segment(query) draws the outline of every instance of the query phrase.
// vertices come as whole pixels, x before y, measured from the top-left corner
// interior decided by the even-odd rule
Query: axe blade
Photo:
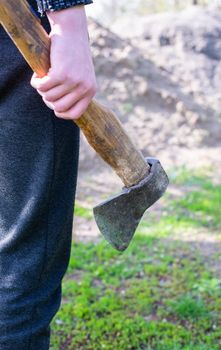
[[[136,185],[128,188],[124,187],[119,195],[114,196],[98,205],[93,210],[96,222],[100,231],[108,242],[116,249],[123,252],[128,246],[145,211],[157,201],[164,193],[169,183],[168,178],[163,168],[158,160],[153,158],[147,158],[146,161],[150,166],[150,172],[146,178]]]

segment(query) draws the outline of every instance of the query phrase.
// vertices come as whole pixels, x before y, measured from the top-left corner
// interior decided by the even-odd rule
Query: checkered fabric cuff
[[[55,11],[65,9],[74,6],[81,5],[85,5],[93,3],[93,1],[91,0],[37,0],[38,10],[42,16],[47,11]]]

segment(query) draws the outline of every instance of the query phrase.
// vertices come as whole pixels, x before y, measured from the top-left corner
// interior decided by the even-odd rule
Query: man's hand
[[[51,52],[50,57],[51,63],[51,67],[47,75],[43,78],[39,78],[34,74],[31,81],[31,85],[36,88],[39,93],[48,107],[54,110],[56,116],[65,119],[77,119],[84,113],[96,92],[96,82],[93,64],[90,49],[88,37],[86,16],[84,6],[76,6],[71,8],[59,11],[47,13],[51,27],[51,31],[50,35],[51,41]]]

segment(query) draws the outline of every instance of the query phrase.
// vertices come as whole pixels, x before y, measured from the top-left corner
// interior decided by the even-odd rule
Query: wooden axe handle
[[[89,105],[85,113],[78,119],[73,121],[80,127],[87,139],[89,143],[102,158],[106,162],[112,167],[127,187],[137,184],[149,173],[149,167],[141,153],[136,148],[131,140],[124,130],[121,124],[113,112],[93,100]],[[50,40],[39,20],[33,12],[25,0],[0,0],[0,22],[8,33],[32,69],[41,77],[48,73],[50,65]]]

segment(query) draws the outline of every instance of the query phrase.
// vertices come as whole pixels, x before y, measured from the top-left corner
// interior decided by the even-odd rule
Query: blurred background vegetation
[[[137,10],[138,10],[140,14],[145,14],[149,13],[166,11],[175,10],[181,10],[189,6],[194,5],[200,5],[205,6],[213,4],[216,5],[221,4],[221,2],[216,0],[212,1],[204,0],[190,0],[186,1],[178,0],[160,0],[156,1],[148,0],[140,0],[138,1],[137,2]],[[114,0],[113,1],[116,3],[116,1]]]
[[[102,23],[108,24],[123,15],[132,14],[145,15],[162,12],[169,11],[179,11],[194,5],[207,6],[214,6],[221,7],[221,0],[189,0],[185,1],[181,0],[156,0],[158,1],[150,0],[135,0],[131,1],[123,0],[120,1],[116,0],[99,0],[99,2],[95,0],[95,6],[88,6],[87,10],[89,15],[97,19]]]

